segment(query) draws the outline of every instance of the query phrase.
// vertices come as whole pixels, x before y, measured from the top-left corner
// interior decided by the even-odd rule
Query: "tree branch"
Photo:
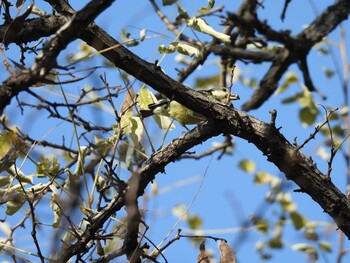
[[[78,12],[65,24],[57,32],[44,46],[42,51],[36,58],[35,62],[30,69],[25,69],[16,74],[11,76],[6,80],[3,83],[0,87],[0,115],[2,115],[4,109],[10,102],[12,98],[20,92],[28,89],[32,85],[43,79],[49,72],[53,68],[57,66],[56,58],[63,49],[72,41],[78,37],[81,31],[103,11],[112,4],[113,0],[106,1],[100,0],[93,0]]]

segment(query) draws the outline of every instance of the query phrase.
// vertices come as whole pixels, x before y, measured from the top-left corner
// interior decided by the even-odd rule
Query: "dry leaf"
[[[230,246],[225,242],[227,241],[222,240],[219,246],[220,252],[220,263],[236,263],[236,261],[234,253]]]
[[[135,99],[135,93],[132,87],[130,87],[129,89],[128,87],[127,93],[125,95],[124,100],[120,109],[120,115],[122,115],[133,106]]]
[[[200,252],[197,258],[197,263],[210,263],[209,257],[207,255],[205,249],[205,242],[204,239],[200,245],[199,250],[200,248]]]

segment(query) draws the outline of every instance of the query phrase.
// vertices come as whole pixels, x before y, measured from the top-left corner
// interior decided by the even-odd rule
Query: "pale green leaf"
[[[73,175],[75,178],[79,178],[82,175],[84,174],[84,169],[85,159],[87,151],[88,148],[85,146],[81,146],[79,150],[78,159],[75,171],[74,170]]]
[[[250,87],[254,89],[257,89],[258,88],[258,84],[256,79],[254,78],[242,78],[241,80],[243,84],[244,85],[248,87]]]
[[[279,202],[282,208],[286,211],[291,212],[295,211],[297,207],[296,203],[291,200],[291,195],[289,193],[285,193],[279,192],[281,193],[278,193],[276,198]]]
[[[140,32],[140,41],[143,41],[146,37],[147,30],[146,29],[142,29]]]
[[[294,244],[292,247],[293,250],[302,252],[310,256],[315,260],[317,260],[318,256],[318,253],[315,247],[312,245],[305,243],[296,243],[298,244]]]
[[[168,46],[170,47],[164,47],[166,46],[162,44],[162,46],[161,44],[158,48],[158,52],[161,54],[167,54],[174,53],[176,51],[176,47],[173,45]]]
[[[304,252],[308,250],[312,250],[315,249],[314,246],[306,243],[299,243],[292,245],[292,247],[291,248],[296,251],[300,251]]]
[[[252,161],[248,159],[246,159],[241,161],[240,161],[238,165],[240,169],[242,169],[244,172],[249,173],[253,173],[255,171],[256,167],[255,163]]]
[[[16,180],[20,181],[22,183],[33,183],[33,175],[26,175],[21,171],[17,168],[17,171],[15,170],[15,166],[11,166],[7,171],[9,174],[16,178]]]
[[[328,252],[332,252],[332,243],[323,241],[320,241],[319,244],[320,249],[322,249],[324,251]]]
[[[143,131],[143,125],[141,120],[140,117],[136,117],[134,115],[131,119],[131,137],[135,144],[136,145],[141,142]]]
[[[60,195],[57,189],[54,185],[50,185],[50,188],[52,192],[50,203],[50,206],[54,213],[54,220],[52,225],[54,229],[57,229],[59,226],[60,221],[62,217],[62,213],[59,205],[58,205],[60,202]]]
[[[9,215],[13,215],[22,207],[26,200],[24,195],[22,194],[18,194],[15,199],[11,200],[6,202],[6,214]]]
[[[201,52],[195,47],[183,42],[173,42],[169,44],[169,47],[164,47],[166,46],[162,45],[158,47],[158,51],[162,54],[168,54],[173,53],[176,51],[184,55],[190,56],[190,57],[194,56],[198,58],[201,58]]]
[[[321,146],[317,149],[316,154],[318,156],[325,161],[328,161],[330,157],[330,155],[329,150],[322,146]]]
[[[13,233],[12,229],[10,224],[1,220],[0,223],[0,230],[3,234],[4,235],[0,235],[3,239],[3,237],[10,238]],[[1,247],[0,249],[1,251]]]
[[[315,107],[312,94],[307,88],[303,86],[303,91],[302,96],[300,96],[298,100],[301,106],[306,107]]]
[[[175,41],[176,45],[176,50],[180,53],[184,55],[187,55],[191,57],[195,56],[195,57],[200,59],[201,57],[201,52],[195,47],[185,43],[181,42],[176,43]]]
[[[306,239],[308,240],[317,241],[319,238],[319,236],[315,229],[316,228],[309,228],[307,227],[304,234]]]
[[[184,220],[185,218],[186,220],[187,216],[183,214],[186,212],[186,206],[183,204],[179,204],[175,206],[171,209],[172,213],[175,217],[182,217]]]
[[[255,184],[266,184],[271,182],[272,178],[270,174],[266,172],[260,171],[255,174],[254,181]]]
[[[215,30],[209,25],[201,18],[198,18],[194,17],[188,21],[187,25],[195,30],[209,35],[226,44],[230,44],[231,42],[230,36],[223,33],[219,32]]]
[[[125,112],[124,113],[120,119],[120,127],[122,131],[122,134],[126,135],[127,134],[131,133],[132,128],[132,124],[131,120],[133,116],[132,115],[132,110],[129,110]]]
[[[125,95],[124,100],[121,106],[120,111],[121,116],[120,123],[120,127],[122,131],[122,135],[123,133],[125,135],[130,133],[132,129],[132,124],[131,120],[133,116],[133,106],[135,102],[135,94],[133,88],[129,88],[126,94]]]
[[[156,100],[156,98],[152,92],[144,86],[140,88],[138,92],[137,101],[140,109],[143,110],[143,109],[148,110],[148,105],[154,103]]]

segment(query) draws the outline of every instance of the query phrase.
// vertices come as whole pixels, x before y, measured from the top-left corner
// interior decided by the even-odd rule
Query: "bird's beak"
[[[238,94],[233,94],[231,93],[229,97],[230,101],[235,100],[240,100],[240,98]]]

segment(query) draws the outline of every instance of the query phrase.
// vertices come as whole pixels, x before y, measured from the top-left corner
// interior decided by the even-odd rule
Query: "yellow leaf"
[[[253,173],[255,170],[256,166],[254,162],[248,159],[246,159],[241,161],[240,161],[238,165],[240,169],[241,169],[247,173]]]

